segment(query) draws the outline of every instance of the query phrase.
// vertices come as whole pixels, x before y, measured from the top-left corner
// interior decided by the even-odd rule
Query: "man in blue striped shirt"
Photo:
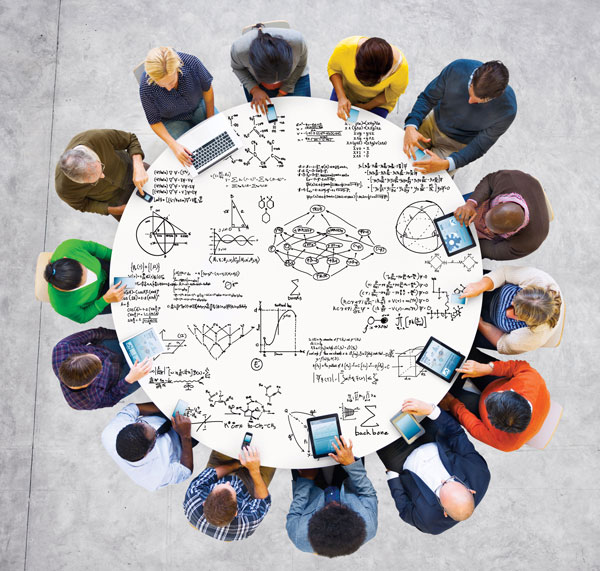
[[[271,505],[271,499],[267,486],[274,473],[274,469],[265,468],[261,470],[259,453],[255,447],[246,447],[240,452],[239,461],[224,456],[213,451],[209,460],[207,468],[194,479],[187,490],[183,505],[186,516],[191,524],[200,531],[218,540],[227,541],[243,540],[253,534],[266,515]],[[210,466],[219,463],[215,468]]]

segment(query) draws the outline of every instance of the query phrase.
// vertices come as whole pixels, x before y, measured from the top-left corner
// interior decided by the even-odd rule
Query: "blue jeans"
[[[369,111],[385,119],[389,113],[389,111],[388,110],[381,107],[377,107],[372,109]],[[335,91],[335,89],[333,89],[329,100],[338,101],[337,95]]]
[[[186,120],[164,120],[163,123],[170,135],[175,139],[177,139],[186,132],[206,119],[206,108],[204,99],[202,98],[192,115],[192,119]],[[215,106],[215,114],[219,113]]]
[[[299,78],[294,87],[294,92],[286,95],[292,96],[296,96],[311,97],[311,93],[309,73]],[[259,87],[266,92],[269,98],[273,98],[277,96],[279,89],[267,89],[263,86],[259,84]],[[248,102],[252,102],[252,95],[244,88],[245,95]]]
[[[100,344],[120,357],[121,374],[121,378],[125,377],[130,372],[130,368],[122,352],[118,339],[105,339],[100,342]],[[140,388],[139,382],[136,382],[131,385],[128,395],[132,394],[135,391]]]

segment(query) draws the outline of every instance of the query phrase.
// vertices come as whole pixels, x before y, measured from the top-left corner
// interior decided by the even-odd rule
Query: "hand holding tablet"
[[[335,453],[329,453],[329,456],[335,460],[342,465],[348,465],[354,463],[355,461],[354,455],[352,451],[353,442],[349,439],[347,445],[343,436],[337,437],[335,437],[335,442],[332,443],[333,448],[335,449]]]
[[[461,225],[453,213],[434,219],[435,225],[445,250],[448,256],[457,255],[477,246],[469,227]]]

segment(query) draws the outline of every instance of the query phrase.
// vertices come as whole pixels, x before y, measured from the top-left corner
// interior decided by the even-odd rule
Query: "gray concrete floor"
[[[413,2],[299,1],[262,2],[38,0],[23,3],[0,0],[1,101],[2,220],[1,329],[4,351],[0,397],[3,412],[0,433],[0,569],[42,570],[211,568],[216,569],[372,569],[390,566],[403,569],[600,569],[599,520],[600,497],[596,365],[599,361],[598,292],[586,272],[598,277],[598,205],[593,142],[600,134],[598,41],[600,14],[595,0],[482,0]],[[520,105],[515,123],[486,156],[457,174],[456,183],[466,193],[489,171],[514,167],[534,174],[543,182],[557,214],[548,239],[526,262],[550,272],[561,285],[567,305],[567,327],[559,349],[543,349],[526,357],[546,378],[552,397],[566,407],[556,436],[545,452],[528,449],[506,454],[478,444],[492,471],[490,491],[471,519],[438,537],[424,535],[400,521],[385,483],[382,465],[376,457],[367,458],[368,471],[380,495],[379,530],[376,538],[351,557],[331,561],[298,552],[288,540],[283,526],[291,497],[289,471],[278,471],[272,485],[273,507],[258,531],[249,540],[224,545],[190,529],[180,508],[186,483],[150,495],[120,474],[100,445],[100,431],[116,411],[76,412],[66,406],[49,362],[53,345],[78,327],[33,299],[33,271],[37,254],[72,236],[112,244],[116,223],[111,219],[77,213],[56,198],[52,175],[58,156],[74,133],[91,128],[119,128],[137,133],[151,161],[164,149],[145,122],[131,71],[154,45],[169,45],[199,56],[213,74],[217,106],[222,109],[244,102],[243,93],[229,67],[229,45],[246,23],[286,17],[308,39],[313,95],[327,98],[331,88],[326,76],[327,59],[337,40],[353,34],[380,35],[402,48],[410,65],[410,86],[390,119],[400,125],[418,93],[448,62],[461,57],[504,60]],[[196,449],[196,467],[202,466],[208,452]],[[92,325],[111,326],[110,317],[100,317]]]

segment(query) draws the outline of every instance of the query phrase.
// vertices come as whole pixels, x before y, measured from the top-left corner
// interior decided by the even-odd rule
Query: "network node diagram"
[[[371,236],[371,229],[359,228],[322,205],[312,205],[308,212],[297,217],[280,227],[274,228],[274,240],[268,251],[277,255],[285,267],[291,267],[297,271],[313,277],[317,281],[326,281],[348,268],[356,268],[371,256],[387,254],[387,248],[374,242]]]

